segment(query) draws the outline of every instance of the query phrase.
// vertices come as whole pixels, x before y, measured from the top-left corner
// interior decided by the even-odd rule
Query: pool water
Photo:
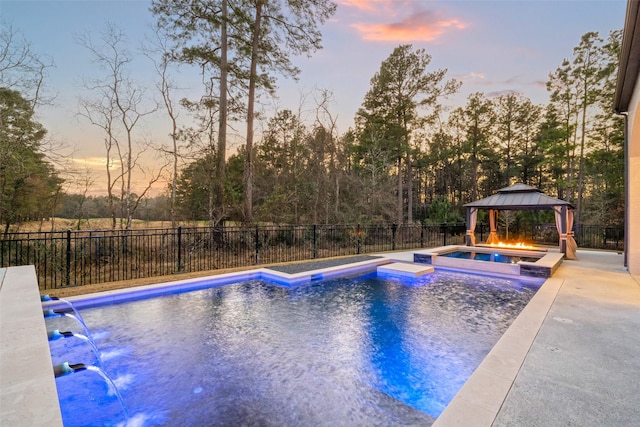
[[[535,262],[539,260],[539,258],[531,257],[508,255],[497,253],[474,252],[470,251],[457,251],[453,252],[438,254],[440,256],[481,261],[495,262],[515,264],[520,261],[531,262]]]
[[[288,288],[260,280],[80,310],[102,355],[103,368],[116,383],[130,417],[129,425],[204,426],[250,425],[273,426],[431,425],[537,290],[542,283],[447,272],[437,272],[419,279],[400,279],[369,274],[364,276],[320,281]],[[123,409],[103,379],[89,370],[56,379],[65,426],[122,425],[125,420]],[[74,337],[50,342],[53,362],[98,364],[90,345]],[[47,319],[49,329],[81,331],[69,318]]]

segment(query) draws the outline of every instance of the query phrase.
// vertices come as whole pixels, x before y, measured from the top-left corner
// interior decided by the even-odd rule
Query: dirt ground
[[[62,298],[73,296],[93,293],[120,289],[133,288],[139,286],[176,281],[218,275],[222,274],[255,269],[256,266],[239,268],[206,271],[151,277],[125,281],[106,282],[98,284],[78,286],[55,289],[50,289],[41,291],[41,295],[47,294],[51,296]]]
[[[33,221],[21,223],[10,227],[10,232],[45,232],[73,230],[111,230],[111,218],[94,218],[81,220],[79,229],[77,219],[70,219],[53,217],[51,218],[45,218],[40,221]],[[171,221],[154,221],[132,220],[132,228],[166,228],[171,227]],[[192,223],[180,223],[184,226],[205,225],[207,222],[194,222]],[[119,221],[117,227],[119,228]]]

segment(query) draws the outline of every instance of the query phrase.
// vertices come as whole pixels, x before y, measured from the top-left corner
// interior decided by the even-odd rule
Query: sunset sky
[[[432,57],[431,69],[447,68],[447,76],[464,82],[460,92],[449,101],[450,106],[463,105],[468,94],[480,91],[490,97],[513,91],[522,93],[535,103],[544,104],[549,102],[545,84],[549,74],[559,66],[564,58],[570,58],[583,33],[596,30],[605,39],[611,30],[622,29],[627,0],[541,1],[504,0],[500,1],[356,0],[338,0],[338,12],[322,27],[324,48],[311,58],[295,57],[294,62],[302,71],[298,82],[283,79],[279,81],[278,100],[261,99],[267,115],[272,107],[296,109],[313,101],[313,89],[326,89],[333,93],[332,113],[338,117],[339,133],[348,130],[370,84],[370,79],[396,46],[407,43],[426,50]],[[73,150],[76,163],[90,169],[104,169],[103,135],[78,116],[78,97],[91,95],[83,89],[83,82],[99,75],[89,53],[76,42],[79,35],[88,35],[97,41],[107,22],[113,23],[127,35],[129,51],[134,55],[154,22],[149,10],[150,0],[115,1],[58,1],[0,0],[0,21],[17,29],[39,54],[51,56],[55,64],[46,83],[50,94],[56,94],[55,105],[41,109],[37,118],[49,131],[50,136]],[[168,141],[169,123],[159,114],[145,119],[139,129],[139,139]],[[149,95],[153,93],[153,70],[147,58],[136,58],[131,76],[147,86]],[[181,88],[181,96],[199,97],[202,88],[195,74],[183,69],[176,80]],[[232,147],[242,143],[242,125],[238,124],[235,141],[231,141]]]

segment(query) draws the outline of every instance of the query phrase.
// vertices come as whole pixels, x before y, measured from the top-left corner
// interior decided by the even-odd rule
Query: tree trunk
[[[585,79],[584,89],[585,93],[582,108],[581,138],[578,177],[578,190],[576,206],[576,210],[574,218],[574,224],[580,224],[582,210],[582,206],[584,183],[584,158],[585,138],[586,126],[587,104],[587,84]]]
[[[407,220],[408,224],[413,224],[413,179],[412,164],[411,155],[408,151],[406,160],[407,166],[407,199],[408,203],[407,212]]]
[[[215,183],[210,182],[208,194],[208,212],[209,226],[213,228],[216,224],[215,219]]]
[[[111,217],[111,228],[114,229],[116,228],[116,214],[114,205],[113,200],[113,186],[110,169],[111,163],[111,152],[112,144],[110,139],[112,135],[109,135],[109,141],[105,140],[106,150],[106,157],[107,159],[106,164],[107,184],[107,188],[108,206]]]
[[[244,221],[249,224],[253,223],[252,202],[253,168],[252,159],[253,161],[253,132],[256,82],[258,55],[263,0],[256,0],[256,8],[253,34],[250,73],[247,114],[246,156],[244,173],[245,195],[245,216]]]
[[[215,222],[218,223],[224,217],[224,189],[226,158],[227,113],[228,109],[227,102],[227,88],[228,66],[227,52],[228,48],[227,37],[227,27],[228,9],[227,0],[222,0],[221,5],[222,20],[221,21],[221,29],[220,78],[218,143],[216,178],[216,186],[215,190],[216,214]]]
[[[402,157],[399,156],[397,160],[398,168],[397,196],[397,217],[396,221],[399,226],[403,223],[403,191],[402,178],[401,167]]]
[[[172,180],[171,203],[170,212],[172,228],[174,228],[177,226],[176,215],[177,215],[176,210],[177,205],[176,200],[176,193],[178,169],[177,137],[177,124],[175,118],[171,112],[172,128],[173,156],[173,175]]]
[[[471,178],[472,182],[471,195],[471,201],[474,201],[478,199],[478,163],[477,158],[475,153],[476,151],[475,145],[471,157],[471,162],[472,174]]]
[[[125,209],[126,217],[126,229],[130,229],[132,224],[131,197],[131,179],[133,167],[132,150],[132,137],[130,132],[127,128],[127,142],[128,146],[127,161],[127,167],[126,174],[127,178],[126,191]],[[125,127],[127,126],[126,121],[124,116],[123,121]]]
[[[335,181],[335,194],[334,215],[334,219],[337,220],[339,215],[339,211],[340,203],[339,204],[340,196],[340,184],[338,176],[336,174]]]

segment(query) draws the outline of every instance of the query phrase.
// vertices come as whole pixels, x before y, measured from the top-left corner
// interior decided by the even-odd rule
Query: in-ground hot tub
[[[433,265],[437,267],[468,270],[507,275],[543,278],[549,278],[563,261],[563,253],[553,253],[536,250],[529,250],[497,248],[482,246],[462,246],[452,245],[416,252],[414,254],[414,262]]]

